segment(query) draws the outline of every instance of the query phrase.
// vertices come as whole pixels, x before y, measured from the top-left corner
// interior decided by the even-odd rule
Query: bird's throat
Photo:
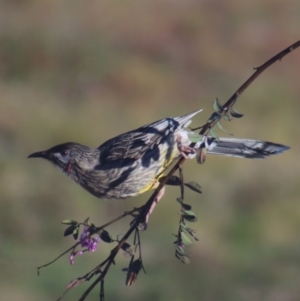
[[[68,163],[65,168],[65,171],[68,175],[70,173],[72,166],[72,164],[70,163]]]

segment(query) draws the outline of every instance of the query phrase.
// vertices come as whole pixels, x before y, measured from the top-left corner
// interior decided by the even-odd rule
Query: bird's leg
[[[193,148],[182,144],[182,137],[179,135],[176,140],[177,144],[177,147],[181,155],[186,159],[187,159],[191,158],[195,156],[196,150]]]
[[[160,190],[157,195],[153,201],[149,210],[146,216],[145,215],[145,219],[141,224],[140,222],[139,227],[138,225],[139,230],[146,230],[149,219],[149,218],[155,207],[161,199],[163,196],[165,192],[165,186],[163,186]]]

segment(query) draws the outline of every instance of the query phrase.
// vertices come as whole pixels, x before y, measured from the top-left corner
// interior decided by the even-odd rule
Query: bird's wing
[[[132,131],[118,136],[107,141],[98,148],[101,152],[100,161],[111,161],[119,159],[134,159],[136,160],[143,156],[149,149],[152,149],[158,145],[169,135],[175,132],[175,131],[188,125],[191,118],[202,110],[194,112],[180,117],[170,118],[166,118],[144,126]]]

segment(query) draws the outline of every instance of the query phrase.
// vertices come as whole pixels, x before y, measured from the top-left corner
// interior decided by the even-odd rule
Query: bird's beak
[[[39,151],[41,152],[36,152],[29,155],[27,158],[47,158],[48,156],[46,151]]]

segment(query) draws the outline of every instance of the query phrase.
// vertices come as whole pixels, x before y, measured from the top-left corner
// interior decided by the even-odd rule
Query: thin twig
[[[136,212],[141,210],[142,207],[138,207],[140,208],[134,208],[133,210],[126,212],[125,212],[121,215],[114,219],[113,219],[105,224],[99,227],[96,227],[94,232],[93,230],[91,234],[91,235],[97,233],[108,226],[125,217],[129,215],[132,215],[132,213]]]
[[[39,276],[40,272],[40,268],[41,269],[50,265],[56,261],[67,253],[73,249],[77,248],[75,247],[77,246],[81,243],[79,242],[78,242],[71,247],[55,258],[51,261],[41,266],[37,267],[37,272]]]
[[[274,56],[262,65],[253,69],[257,71],[255,71],[252,76],[250,76],[248,80],[245,81],[223,106],[223,110],[219,113],[222,118],[230,108],[232,108],[235,103],[237,99],[250,85],[260,74],[277,61],[279,61],[285,56],[300,46],[300,40],[299,40],[293,44]],[[208,121],[203,127],[200,132],[201,135],[204,135],[208,133],[208,131],[221,119],[215,119],[217,120]]]

